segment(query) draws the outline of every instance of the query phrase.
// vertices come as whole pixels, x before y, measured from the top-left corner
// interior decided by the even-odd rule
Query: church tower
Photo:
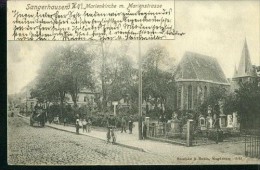
[[[237,69],[235,68],[233,79],[232,80],[236,83],[235,88],[238,88],[240,83],[243,83],[251,81],[255,81],[257,77],[255,67],[252,65],[250,56],[246,39],[245,38],[244,46],[242,52],[242,53],[239,64]]]

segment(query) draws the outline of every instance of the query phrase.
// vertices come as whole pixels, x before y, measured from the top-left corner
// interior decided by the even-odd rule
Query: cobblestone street
[[[14,117],[16,118],[9,118],[8,122],[9,126],[8,131],[8,164],[25,165],[65,165],[63,164],[72,165],[78,165],[121,164],[161,164],[170,163],[170,162],[151,154],[126,148],[111,144],[107,144],[103,141],[89,137],[66,132],[60,131],[46,127],[45,128],[31,127],[25,119]]]
[[[110,165],[114,164],[119,165],[136,165],[179,164],[217,164],[221,162],[223,164],[235,164],[241,161],[255,164],[259,161],[238,156],[236,157],[232,154],[211,150],[201,147],[194,147],[190,148],[188,147],[149,141],[145,141],[151,144],[147,147],[151,148],[149,152],[143,152],[123,147],[118,145],[106,144],[106,142],[95,138],[83,135],[77,135],[73,133],[58,130],[48,127],[41,128],[29,126],[29,121],[18,117],[11,118],[8,118],[8,163],[12,165]]]

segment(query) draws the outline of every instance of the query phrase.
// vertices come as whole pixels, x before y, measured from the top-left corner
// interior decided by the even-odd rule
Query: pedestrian
[[[38,101],[34,107],[34,111],[36,111],[37,113],[38,109],[40,109],[40,108]]]
[[[80,129],[79,123],[79,119],[77,119],[76,122],[76,134],[79,134],[79,127]]]
[[[109,143],[111,137],[110,132],[110,128],[111,124],[110,126],[111,122],[111,118],[110,117],[111,116],[107,117],[107,136],[106,134],[107,139],[107,143]]]
[[[129,124],[129,134],[132,134],[133,122],[131,118],[130,117]]]
[[[147,136],[147,133],[146,135],[147,131],[147,127],[146,123],[144,123],[143,130],[143,139],[145,140]]]
[[[122,117],[121,124],[121,133],[124,131],[126,134],[126,122],[125,117]]]
[[[82,125],[83,127],[83,133],[85,129],[85,132],[87,132],[86,127],[87,127],[87,123],[86,119],[83,119]]]
[[[107,143],[109,143],[112,136],[111,133],[113,127],[114,129],[115,125],[115,120],[113,116],[115,115],[111,114],[109,115],[111,116],[107,117],[107,136],[106,134],[107,138]]]
[[[87,132],[90,132],[91,130],[91,125],[92,123],[90,119],[88,119],[87,126]]]
[[[41,121],[40,119],[41,123],[41,126],[44,127],[45,125],[45,118],[46,120],[45,115],[45,111],[43,109],[41,115]]]
[[[64,126],[66,126],[67,120],[67,118],[65,117],[63,122],[64,124]]]

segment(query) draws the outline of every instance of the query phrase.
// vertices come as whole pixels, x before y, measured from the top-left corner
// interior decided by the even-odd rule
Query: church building
[[[223,71],[216,58],[196,53],[190,52],[186,52],[177,67],[175,77],[176,82],[177,86],[177,108],[180,110],[193,110],[203,102],[213,88],[220,87],[230,88],[230,84],[227,80]]]

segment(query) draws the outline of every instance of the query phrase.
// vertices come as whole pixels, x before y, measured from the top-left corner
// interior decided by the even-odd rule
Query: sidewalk
[[[125,133],[121,133],[119,129],[116,132],[116,144],[119,145],[133,149],[141,151],[145,151],[145,149],[143,149],[143,142],[138,140],[138,134],[134,132],[133,134]],[[87,133],[88,132],[83,132],[83,130],[81,127],[78,134],[92,137],[105,141],[107,140],[106,138],[106,134],[107,132],[105,130],[103,131],[99,129],[100,130],[96,130],[95,127],[92,127],[91,132]],[[76,128],[71,126],[67,126],[56,124],[52,124],[46,123],[45,125],[52,128],[69,132],[77,134],[76,133]]]

